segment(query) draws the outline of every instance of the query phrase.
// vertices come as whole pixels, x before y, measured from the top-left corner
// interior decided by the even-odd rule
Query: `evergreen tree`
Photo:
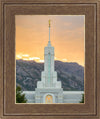
[[[80,102],[80,103],[84,103],[84,94],[82,94],[82,98]]]
[[[16,103],[26,103],[27,101],[26,97],[25,99],[25,94],[22,94],[22,91],[20,86],[17,86],[16,89]]]

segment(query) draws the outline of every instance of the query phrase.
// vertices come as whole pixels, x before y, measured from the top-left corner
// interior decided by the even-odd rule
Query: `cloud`
[[[33,60],[37,62],[44,62],[44,60],[43,60],[38,57],[31,57],[30,55],[26,54],[17,54],[16,57],[16,59],[19,59],[32,61]]]
[[[63,62],[67,62],[67,59],[62,59]]]
[[[23,54],[22,57],[29,57],[29,55],[27,54]]]
[[[22,59],[22,56],[20,55],[16,55],[17,60],[18,59]]]
[[[31,59],[34,59],[32,60],[37,59],[41,59],[38,57],[31,57]]]
[[[39,60],[39,62],[44,62],[44,60]]]

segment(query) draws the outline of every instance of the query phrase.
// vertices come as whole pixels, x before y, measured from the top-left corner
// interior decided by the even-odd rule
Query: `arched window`
[[[53,97],[51,95],[47,95],[45,99],[45,103],[49,104],[53,103]]]

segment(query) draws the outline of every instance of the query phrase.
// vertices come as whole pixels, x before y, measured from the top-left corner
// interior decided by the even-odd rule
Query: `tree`
[[[84,103],[84,94],[82,94],[82,98],[80,102],[80,103]]]
[[[25,99],[25,94],[22,94],[22,91],[20,86],[17,86],[16,89],[16,103],[26,103],[27,101],[26,97]]]

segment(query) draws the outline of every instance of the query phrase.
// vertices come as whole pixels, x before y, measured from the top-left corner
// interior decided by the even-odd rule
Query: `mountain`
[[[76,63],[72,63],[57,61],[55,61],[55,70],[57,71],[57,75],[58,81],[61,81],[62,82],[62,86],[63,90],[68,90],[79,91],[83,91],[84,89],[84,67],[83,67],[80,65]],[[34,61],[17,60],[16,61],[16,85],[20,85],[22,88],[22,90],[27,91],[31,91],[35,90],[37,83],[37,81],[41,80],[41,73],[44,69],[44,63],[38,63]]]

